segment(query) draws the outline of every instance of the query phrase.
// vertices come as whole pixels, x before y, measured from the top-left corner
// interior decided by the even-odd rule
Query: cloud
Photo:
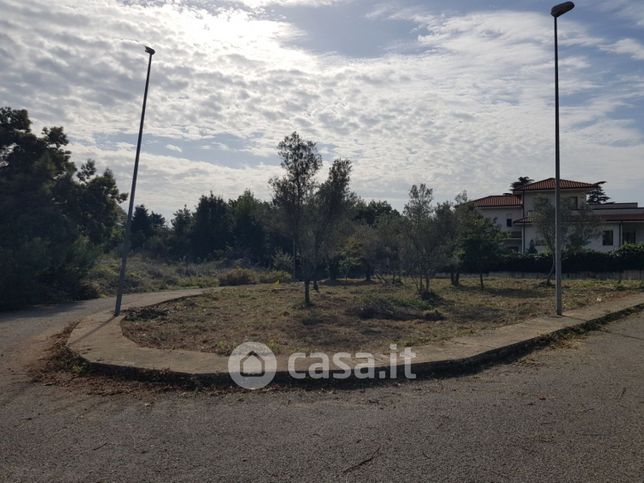
[[[211,191],[231,198],[247,187],[268,198],[268,178],[279,173],[276,144],[295,129],[305,138],[318,141],[327,160],[340,156],[354,159],[353,186],[364,197],[389,199],[400,207],[411,184],[425,182],[434,187],[438,199],[450,199],[465,188],[474,196],[494,192],[518,176],[546,177],[552,175],[553,141],[553,102],[551,18],[545,14],[512,11],[470,12],[452,16],[419,9],[380,9],[370,17],[393,21],[404,20],[412,25],[414,51],[391,49],[380,57],[361,58],[304,50],[295,42],[307,33],[285,17],[213,2],[76,2],[60,0],[54,10],[46,0],[4,0],[5,12],[0,23],[0,103],[28,109],[37,126],[62,124],[71,137],[76,162],[92,156],[100,166],[112,166],[122,190],[129,185],[134,147],[125,143],[108,144],[104,139],[136,139],[147,61],[142,42],[158,50],[153,59],[137,199],[167,216],[185,204],[193,207],[200,194]],[[568,19],[562,31],[561,77],[564,172],[568,178],[598,178],[621,187],[644,182],[640,169],[622,177],[614,166],[634,167],[644,153],[641,128],[619,110],[641,102],[644,80],[640,72],[616,72],[598,62],[593,54],[613,42],[595,36],[586,25]],[[158,144],[173,153],[153,151],[145,142],[151,139],[164,139]],[[595,152],[611,162],[591,162]]]
[[[627,55],[631,57],[636,60],[644,60],[644,45],[638,41],[634,39],[629,38],[625,38],[618,41],[612,44],[603,47],[604,50],[615,53],[620,54]]]
[[[251,8],[257,8],[271,5],[278,6],[309,6],[313,7],[326,6],[341,2],[347,0],[239,0],[239,3],[243,4]]]

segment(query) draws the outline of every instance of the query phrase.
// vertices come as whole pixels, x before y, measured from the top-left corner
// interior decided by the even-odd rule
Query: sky
[[[436,201],[450,200],[465,189],[471,199],[507,191],[510,182],[523,175],[538,179],[554,176],[554,88],[552,3],[537,0],[491,1],[467,0],[434,1],[322,0],[116,0],[86,1],[0,0],[0,104],[28,110],[37,133],[45,126],[64,126],[76,165],[91,157],[100,169],[111,168],[122,191],[129,193],[148,57],[142,45],[155,48],[135,201],[170,218],[177,209],[196,206],[199,196],[210,192],[228,199],[249,188],[261,199],[270,199],[269,179],[281,173],[276,145],[293,131],[316,143],[325,161],[322,176],[334,158],[347,158],[353,161],[352,187],[364,199],[385,199],[402,209],[412,184],[424,183],[433,188]],[[579,0],[575,9],[559,18],[562,178],[584,181],[606,181],[605,190],[614,201],[644,201],[644,3],[640,0]]]

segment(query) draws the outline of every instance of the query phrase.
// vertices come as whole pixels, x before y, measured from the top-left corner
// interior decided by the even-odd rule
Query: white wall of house
[[[522,217],[522,211],[521,207],[507,207],[505,208],[479,208],[479,212],[484,216],[495,223],[503,231],[515,231],[519,229],[512,224],[508,228],[507,223],[508,218],[511,222]]]
[[[620,230],[619,223],[612,223],[604,225],[599,228],[599,235],[595,238],[592,239],[586,247],[588,249],[600,252],[610,252],[620,247]],[[613,235],[604,236],[604,233]]]
[[[554,206],[555,196],[554,190],[546,190],[542,191],[527,191],[523,193],[525,210],[521,206],[513,207],[481,207],[477,210],[484,216],[494,222],[508,237],[505,241],[505,247],[520,251],[529,249],[531,240],[539,253],[545,252],[547,248],[542,237],[537,231],[534,225],[528,224],[524,226],[513,222],[524,217],[529,217],[533,214],[536,200],[540,198],[547,198]],[[599,235],[590,241],[586,248],[592,250],[600,252],[609,252],[617,249],[629,239],[623,233],[634,234],[636,243],[644,243],[644,222],[612,222],[600,227]],[[595,207],[592,212],[598,216],[607,215],[623,215],[641,213],[642,208],[638,208],[636,203],[618,203],[611,206],[603,204],[601,208]],[[570,199],[573,207],[581,207],[586,201],[587,190],[570,190],[566,189],[561,191],[561,198],[563,203]]]
[[[555,195],[554,191],[525,191],[525,204],[526,216],[529,216],[530,212],[534,210],[536,198],[547,198],[554,207],[555,201]],[[562,190],[561,195],[562,205],[565,201],[572,198],[573,206],[580,206],[585,203],[586,197],[586,192],[583,190]]]

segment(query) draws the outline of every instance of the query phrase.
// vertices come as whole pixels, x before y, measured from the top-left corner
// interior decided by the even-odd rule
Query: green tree
[[[82,296],[82,280],[93,263],[98,253],[89,240],[89,233],[99,238],[90,228],[80,223],[77,207],[82,189],[74,180],[76,169],[70,158],[70,152],[64,149],[67,139],[61,127],[44,128],[40,137],[32,134],[27,111],[0,107],[0,234],[0,306],[6,307]]]
[[[480,288],[484,290],[484,281],[483,276],[494,264],[498,260],[502,253],[502,245],[501,247],[502,234],[499,229],[494,223],[478,213],[471,205],[466,205],[460,214],[459,239],[458,237],[459,255],[463,266],[475,271],[479,274]]]
[[[444,221],[445,209],[449,210],[449,205],[442,205],[436,208],[432,205],[433,196],[432,189],[423,184],[412,186],[409,195],[409,200],[405,206],[403,213],[405,225],[403,231],[404,235],[403,258],[407,271],[414,281],[419,295],[424,296],[430,292],[430,281],[434,273],[446,263],[446,245],[449,241],[446,233],[442,232]]]
[[[593,215],[592,210],[587,204],[583,204],[577,209],[573,209],[572,205],[562,200],[560,212],[561,218],[561,231],[562,251],[576,252],[584,249],[591,239],[598,235],[599,223],[597,217]],[[531,220],[537,231],[544,241],[548,253],[552,255],[552,266],[546,280],[546,285],[550,285],[550,281],[555,269],[555,207],[546,197],[539,197],[535,200],[534,211]]]
[[[194,222],[191,235],[192,251],[195,258],[199,260],[205,260],[210,259],[222,254],[231,244],[233,240],[233,223],[229,205],[221,198],[210,193],[210,195],[201,197],[197,206],[194,217]]]
[[[349,189],[351,164],[348,160],[338,159],[333,162],[327,180],[320,184],[316,183],[315,176],[323,163],[314,143],[302,140],[296,132],[286,138],[278,145],[278,152],[282,160],[281,164],[286,174],[280,178],[273,178],[270,182],[273,192],[273,203],[279,210],[283,226],[293,241],[295,258],[299,260],[301,277],[304,282],[304,304],[310,306],[310,285],[317,280],[316,271],[323,258],[337,246],[336,230],[351,205],[353,197]]]
[[[257,199],[250,190],[247,190],[236,199],[229,202],[232,216],[233,228],[234,249],[236,254],[249,259],[254,262],[267,261],[266,250],[266,229],[262,221],[264,219],[267,209],[264,203]]]
[[[511,184],[510,189],[513,191],[521,190],[526,186],[534,182],[535,181],[531,178],[527,176],[522,176],[512,183]]]
[[[285,174],[282,178],[276,177],[272,178],[269,183],[273,190],[273,203],[280,211],[280,219],[283,228],[292,241],[293,265],[293,276],[296,277],[296,266],[302,237],[305,232],[304,226],[305,207],[313,197],[316,186],[315,176],[322,165],[322,159],[314,142],[303,140],[296,131],[294,132],[278,144],[278,154],[281,159],[281,167],[285,170]]]
[[[588,193],[587,198],[587,203],[592,204],[599,204],[606,203],[610,198],[604,191],[603,187],[604,181],[597,183],[595,187]]]
[[[115,229],[124,211],[118,205],[127,199],[127,194],[121,193],[118,189],[113,174],[110,169],[106,169],[101,176],[97,174],[94,160],[89,159],[81,166],[79,171],[76,175],[78,183],[69,183],[70,203],[69,208],[81,228],[81,232],[95,245],[110,248],[116,243]]]
[[[174,213],[174,217],[171,221],[171,229],[169,237],[169,252],[172,257],[176,259],[189,259],[193,258],[191,237],[194,223],[194,217],[192,212],[185,205],[184,208],[179,210]]]

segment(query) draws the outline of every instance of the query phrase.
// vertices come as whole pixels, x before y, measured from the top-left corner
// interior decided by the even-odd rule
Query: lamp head
[[[153,55],[155,54],[155,50],[150,47],[146,46],[145,45],[145,50],[147,54]],[[568,3],[570,3],[569,1]]]
[[[574,3],[570,1],[567,1],[554,6],[551,10],[551,15],[556,18],[566,13],[574,8]]]

